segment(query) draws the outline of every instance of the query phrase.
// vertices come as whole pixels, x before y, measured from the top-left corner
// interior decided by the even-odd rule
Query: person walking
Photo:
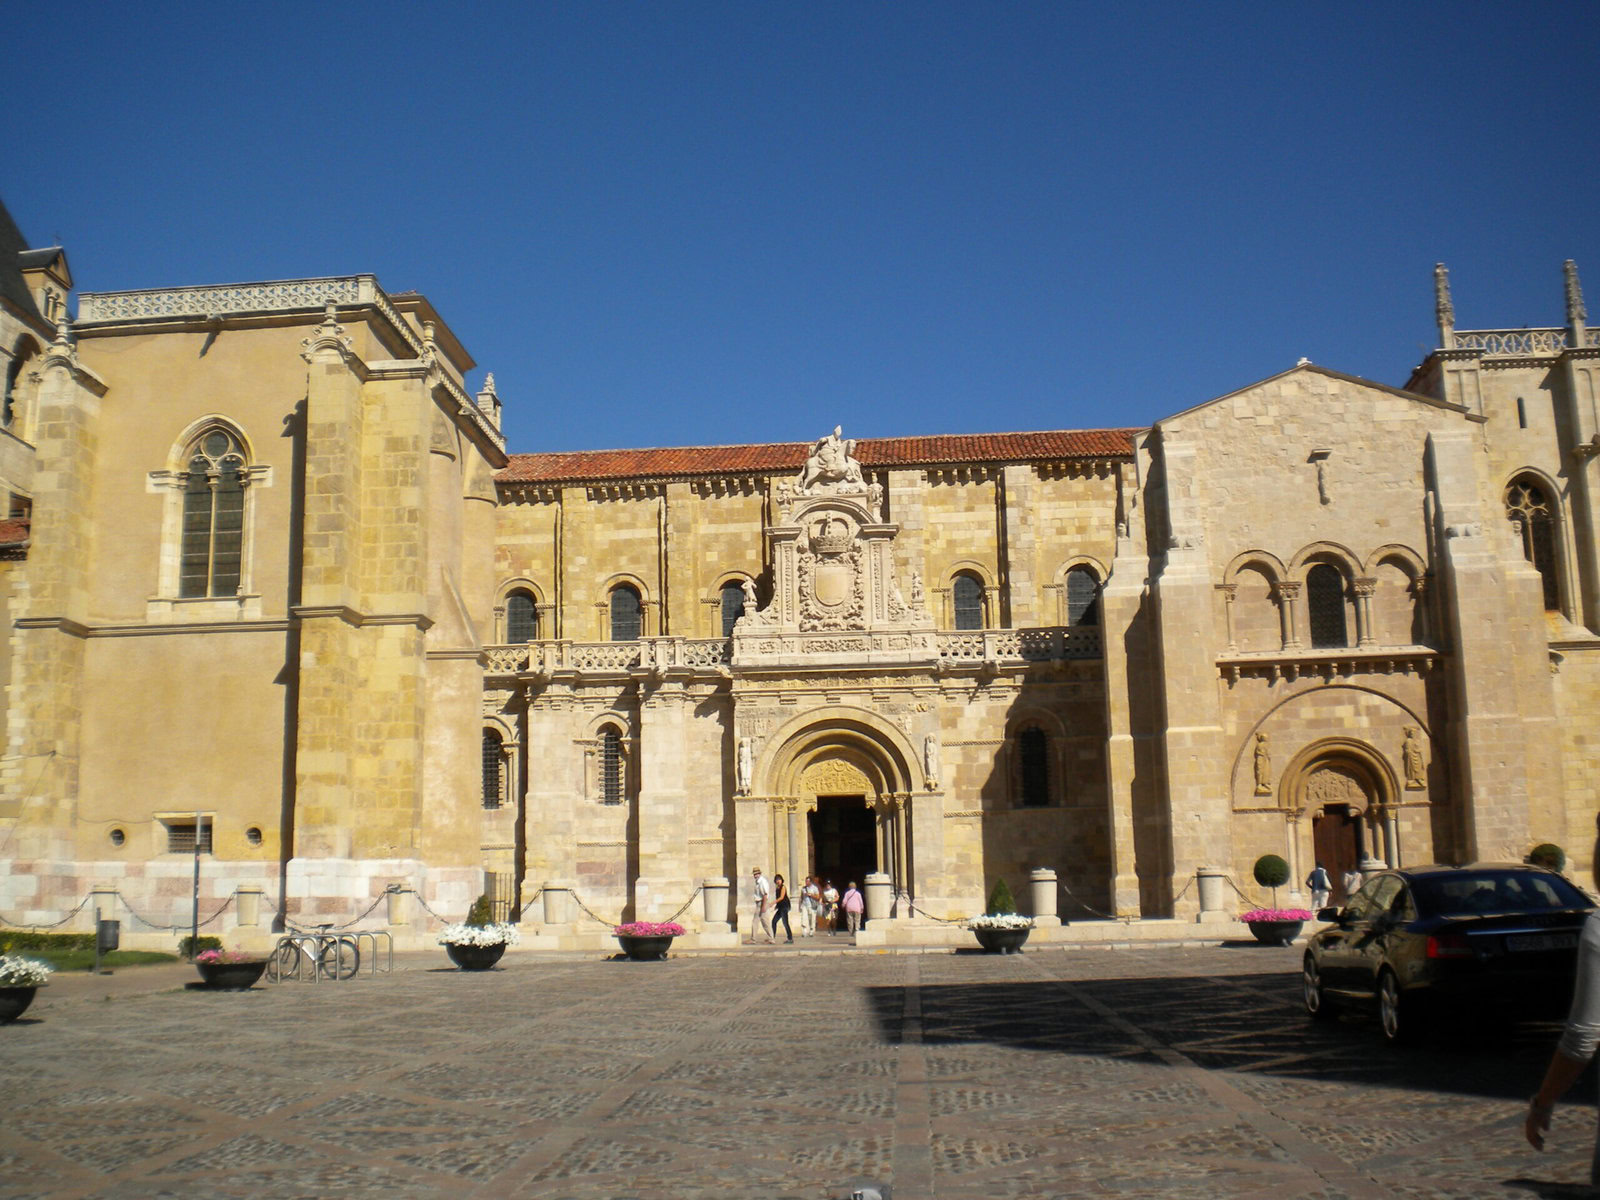
[[[821,895],[823,904],[822,917],[827,926],[830,937],[834,936],[837,931],[837,918],[840,895],[830,880],[825,880]]]
[[[789,918],[791,906],[791,897],[783,875],[779,874],[774,876],[774,913],[771,924],[772,933],[775,934],[780,921],[786,933],[786,944],[792,944],[794,940]]]
[[[850,881],[840,903],[847,920],[849,932],[853,936],[858,932],[864,907],[863,897],[856,887],[855,883]]]
[[[815,877],[807,876],[802,891],[800,906],[802,929],[803,936],[815,936],[821,902],[821,891]]]
[[[773,934],[768,915],[768,908],[771,892],[770,886],[762,874],[760,868],[753,868],[754,913],[750,941],[755,944],[757,932],[763,933],[768,944],[774,943]]]
[[[1357,866],[1352,866],[1343,873],[1341,881],[1343,892],[1342,903],[1348,904],[1350,900],[1360,889],[1363,883],[1363,877]]]
[[[1311,893],[1311,910],[1314,915],[1327,905],[1332,885],[1331,878],[1319,860],[1315,866],[1305,882]]]
[[[1530,1100],[1524,1122],[1525,1139],[1537,1150],[1543,1151],[1555,1104],[1578,1079],[1600,1046],[1600,908],[1586,918],[1579,941],[1574,988],[1567,1021],[1538,1090]],[[1600,1189],[1600,1133],[1597,1134],[1590,1170],[1591,1184]],[[1600,837],[1596,838],[1594,862],[1595,885],[1600,887]]]

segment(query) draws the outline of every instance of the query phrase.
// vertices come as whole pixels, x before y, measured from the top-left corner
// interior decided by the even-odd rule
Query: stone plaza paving
[[[675,956],[662,964],[514,954],[487,975],[444,970],[443,956],[405,955],[394,973],[343,983],[261,985],[246,994],[186,989],[187,966],[55,982],[18,1023],[0,1028],[0,1197],[539,1197],[548,1200],[832,1200],[862,1182],[892,1185],[894,1200],[1084,1197],[1240,1197],[1311,1200],[1582,1195],[1595,1124],[1591,1078],[1556,1113],[1550,1153],[1539,1155],[1521,1141],[1520,1119],[1552,1046],[1554,1026],[1435,1036],[1416,1049],[1386,1050],[1370,1018],[1312,1027],[1299,1009],[1296,948],[1228,947],[1040,950],[1016,956],[787,949]]]

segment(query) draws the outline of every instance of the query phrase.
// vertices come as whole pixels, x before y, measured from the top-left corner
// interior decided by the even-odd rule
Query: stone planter
[[[1247,924],[1253,936],[1262,944],[1288,946],[1298,936],[1303,925],[1303,921],[1252,921]]]
[[[446,943],[445,947],[452,962],[460,969],[466,971],[479,971],[491,969],[501,958],[506,948],[505,942],[483,946],[466,944]]]
[[[40,985],[31,986],[0,986],[0,1024],[9,1023],[19,1018],[31,1004]]]
[[[248,990],[260,979],[268,964],[266,959],[239,962],[195,963],[204,985],[208,989],[235,991]]]
[[[982,948],[988,953],[1020,953],[1031,932],[1030,928],[1012,929],[980,929],[972,930]]]
[[[649,936],[639,936],[615,934],[623,952],[632,961],[651,961],[664,960],[674,939],[673,935]]]

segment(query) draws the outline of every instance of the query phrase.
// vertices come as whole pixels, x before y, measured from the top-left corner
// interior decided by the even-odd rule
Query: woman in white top
[[[1523,1129],[1527,1140],[1537,1149],[1543,1150],[1555,1103],[1575,1082],[1593,1057],[1600,1042],[1600,908],[1587,918],[1580,940],[1573,997],[1566,1025],[1538,1092],[1531,1098]],[[1591,1164],[1591,1183],[1600,1187],[1600,1131]],[[1596,840],[1594,864],[1596,888],[1600,888],[1600,838]]]

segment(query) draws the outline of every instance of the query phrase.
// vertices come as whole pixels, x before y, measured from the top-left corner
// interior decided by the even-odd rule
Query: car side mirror
[[[1316,919],[1325,922],[1336,922],[1340,921],[1341,911],[1338,907],[1328,906],[1317,911]]]

